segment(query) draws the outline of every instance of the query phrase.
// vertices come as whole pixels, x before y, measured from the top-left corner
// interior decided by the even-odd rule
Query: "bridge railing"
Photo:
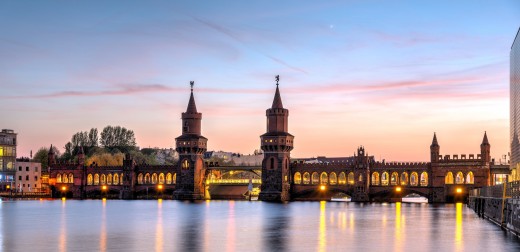
[[[515,182],[510,182],[498,185],[479,188],[471,190],[469,193],[470,196],[478,197],[501,198],[507,198],[520,199],[520,181],[513,181]]]
[[[249,184],[250,179],[208,179],[210,180],[206,180],[206,184]],[[261,184],[261,179],[252,179],[252,183],[255,184]]]

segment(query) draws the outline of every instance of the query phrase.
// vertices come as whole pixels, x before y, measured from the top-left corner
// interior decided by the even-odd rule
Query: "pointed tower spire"
[[[489,144],[486,131],[485,132],[482,143],[482,145],[489,145]]]
[[[272,105],[272,107],[273,109],[278,108],[283,108],[283,106],[279,90],[278,86],[279,84],[279,75],[278,75],[275,77],[276,81],[276,90],[274,98]]]
[[[191,93],[189,103],[187,108],[186,113],[194,114],[198,113],[197,112],[196,106],[193,94],[193,91],[194,81],[190,81],[191,91]]]
[[[436,135],[435,131],[434,134],[431,146],[439,146]]]

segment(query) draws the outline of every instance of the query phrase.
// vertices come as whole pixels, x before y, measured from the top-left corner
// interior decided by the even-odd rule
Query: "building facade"
[[[510,55],[510,140],[511,148],[510,167],[512,171],[512,176],[514,180],[518,180],[520,173],[520,138],[519,140],[520,132],[520,29],[519,29],[511,48]]]
[[[17,143],[17,134],[13,130],[7,129],[3,129],[0,133],[0,190],[5,190],[14,186],[15,176],[16,149]]]
[[[22,159],[18,159],[15,165],[16,169],[15,178],[15,183],[16,187],[15,190],[19,192],[42,192],[41,163],[33,162],[28,161],[30,160]]]

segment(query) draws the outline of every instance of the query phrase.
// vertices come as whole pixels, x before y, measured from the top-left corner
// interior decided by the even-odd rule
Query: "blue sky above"
[[[186,107],[189,95],[189,80],[195,81],[197,107],[203,114],[203,134],[208,137],[210,149],[250,153],[259,147],[259,137],[265,130],[265,109],[271,104],[274,91],[274,76],[279,74],[284,106],[291,110],[289,131],[296,136],[294,157],[351,155],[357,146],[365,145],[369,153],[388,160],[426,160],[434,130],[438,134],[442,154],[477,153],[483,132],[487,130],[492,146],[492,156],[498,157],[508,152],[509,132],[509,50],[520,24],[520,1],[391,1],[333,1],[324,3],[311,1],[271,1],[253,2],[213,1],[204,3],[189,1],[126,2],[106,1],[71,2],[65,1],[2,1],[0,5],[0,97],[2,128],[11,128],[19,133],[19,154],[27,156],[29,151],[53,144],[62,147],[75,132],[108,125],[120,125],[134,130],[140,147],[173,147],[174,138],[180,134],[180,114]]]

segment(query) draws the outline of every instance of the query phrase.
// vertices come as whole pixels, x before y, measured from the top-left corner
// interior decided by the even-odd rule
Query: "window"
[[[294,184],[301,184],[301,179],[302,181],[301,174],[300,172],[296,172],[294,175]]]
[[[155,173],[152,174],[152,179],[151,180],[152,184],[157,184],[157,174]]]
[[[144,184],[150,184],[150,174],[148,173],[146,173],[144,177]]]
[[[38,176],[34,176],[34,180],[37,181],[38,181]]]
[[[69,183],[73,183],[74,181],[74,177],[72,173],[70,173],[69,176]]]
[[[190,164],[189,164],[188,160],[184,159],[186,160],[183,160],[182,165],[182,169],[189,169],[190,168]]]
[[[166,176],[166,184],[172,184],[172,174],[171,173],[167,173]]]
[[[379,185],[379,174],[378,172],[374,172],[373,174],[372,172],[371,183],[373,185]]]
[[[58,173],[56,177],[57,184],[58,183],[62,183],[62,177],[60,173]],[[21,181],[21,177],[20,175],[20,179]]]
[[[116,172],[113,176],[113,183],[114,185],[118,185],[119,183],[119,176]]]
[[[26,167],[26,171],[29,171],[29,167]]]
[[[19,167],[19,171],[22,171],[22,167],[20,165]]]
[[[112,177],[113,179],[112,174],[108,174],[107,177],[107,184],[110,185],[112,184]]]
[[[105,174],[101,174],[100,179],[100,181],[101,185],[105,185],[106,183],[106,175]]]
[[[35,167],[34,170],[36,172],[38,172],[38,167]]]
[[[164,184],[165,180],[165,178],[164,173],[160,173],[159,176],[159,184]]]
[[[99,181],[100,179],[99,174],[95,174],[94,177],[94,185],[99,185]]]
[[[19,181],[23,180],[22,179],[22,176],[19,176]]]

